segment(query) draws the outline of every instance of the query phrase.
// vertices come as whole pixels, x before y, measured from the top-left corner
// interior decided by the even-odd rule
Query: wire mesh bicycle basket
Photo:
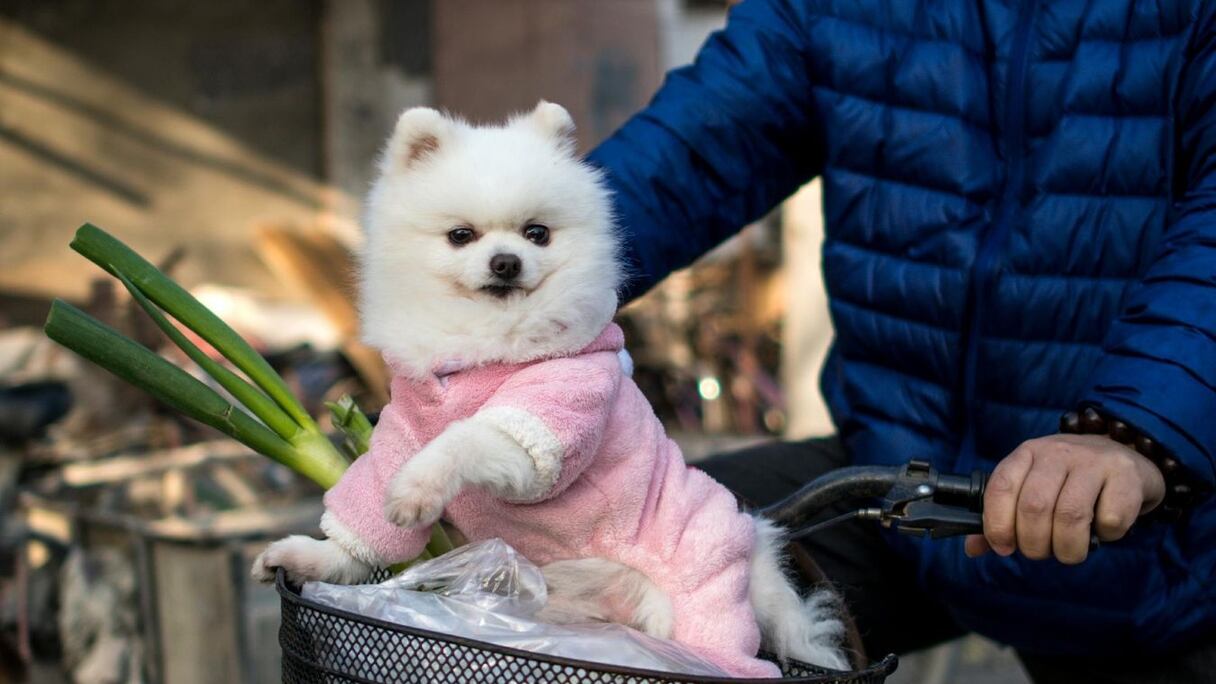
[[[700,684],[753,681],[723,678],[702,677],[608,665],[544,655],[440,633],[398,625],[325,606],[301,597],[298,588],[288,585],[281,569],[275,578],[283,609],[279,640],[282,648],[282,681],[288,684],[341,683],[384,684],[401,682],[411,684],[495,684],[545,682],[569,684]],[[762,681],[813,684],[881,684],[896,667],[896,657],[890,656],[864,670],[853,672],[832,671],[791,660],[782,666],[785,678]]]

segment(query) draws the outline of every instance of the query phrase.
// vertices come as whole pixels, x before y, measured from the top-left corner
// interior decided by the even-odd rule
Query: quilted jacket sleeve
[[[1084,400],[1142,430],[1174,453],[1191,471],[1209,483],[1216,483],[1216,256],[1216,24],[1211,7],[1203,10],[1208,16],[1196,26],[1177,97],[1179,198],[1157,255],[1140,284],[1130,293],[1121,315],[1112,326],[1105,340],[1106,356],[1097,369]]]
[[[820,170],[822,163],[821,131],[816,121],[804,47],[804,28],[798,5],[790,0],[747,0],[732,10],[726,28],[710,37],[691,66],[672,71],[651,103],[590,155],[589,160],[605,171],[622,229],[630,277],[623,300],[640,295],[672,271],[681,268],[775,206]]]

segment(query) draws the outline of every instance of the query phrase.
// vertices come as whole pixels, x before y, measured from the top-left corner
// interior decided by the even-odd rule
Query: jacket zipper
[[[1018,9],[1017,26],[1011,51],[1004,105],[1005,117],[1003,138],[1008,159],[1008,174],[993,225],[982,236],[976,259],[972,267],[969,296],[971,313],[966,340],[963,385],[963,405],[965,426],[958,468],[965,469],[973,467],[976,457],[976,407],[979,346],[984,324],[983,305],[995,281],[999,266],[998,255],[1018,214],[1024,179],[1025,108],[1028,45],[1037,0],[1023,0]]]

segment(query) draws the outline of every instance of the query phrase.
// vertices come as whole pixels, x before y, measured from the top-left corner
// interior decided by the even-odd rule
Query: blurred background
[[[476,121],[492,121],[546,99],[564,104],[575,117],[585,152],[645,104],[667,70],[689,62],[707,35],[725,23],[726,0],[55,0],[0,0],[0,571],[0,682],[270,682],[278,679],[278,597],[247,579],[250,560],[266,541],[292,531],[316,532],[320,491],[278,466],[180,417],[45,340],[40,328],[52,297],[65,298],[202,377],[106,276],[68,248],[72,233],[85,220],[105,228],[167,271],[261,350],[323,421],[323,403],[349,392],[370,412],[385,401],[385,372],[375,352],[360,346],[350,295],[350,253],[359,241],[358,215],[377,152],[399,111],[413,105],[442,106]],[[621,312],[638,381],[691,460],[764,439],[830,434],[833,430],[817,390],[818,369],[832,335],[820,275],[821,210],[814,183],[775,212]],[[896,681],[1024,682],[1012,657],[975,639],[904,662]]]

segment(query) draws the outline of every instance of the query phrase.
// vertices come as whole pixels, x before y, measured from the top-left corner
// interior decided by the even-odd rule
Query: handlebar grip
[[[958,506],[977,512],[982,511],[984,494],[987,481],[987,474],[976,469],[969,475],[938,474],[935,499],[941,504]]]

